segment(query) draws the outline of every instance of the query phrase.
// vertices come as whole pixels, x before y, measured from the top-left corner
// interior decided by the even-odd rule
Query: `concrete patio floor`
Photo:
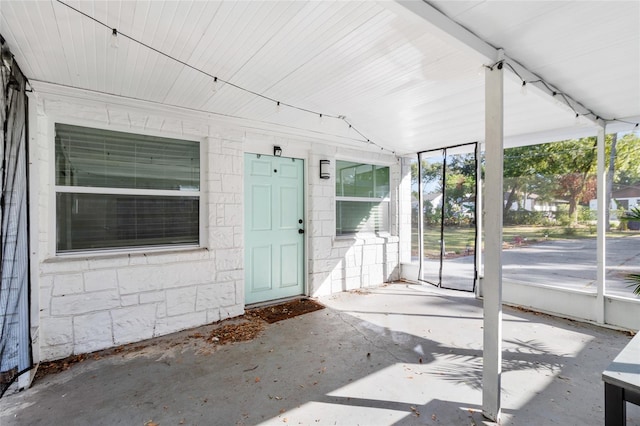
[[[481,302],[468,294],[397,282],[372,289],[340,294],[319,299],[328,308],[266,326],[265,332],[253,340],[216,347],[204,340],[188,338],[196,332],[208,333],[212,325],[157,339],[143,348],[85,361],[61,373],[45,376],[26,391],[0,398],[0,425],[245,425],[272,424],[291,425],[491,425],[481,416],[482,324]],[[505,307],[504,324],[503,422],[507,425],[603,425],[603,388],[601,373],[631,338],[627,333]],[[640,408],[628,405],[628,425],[640,425]]]

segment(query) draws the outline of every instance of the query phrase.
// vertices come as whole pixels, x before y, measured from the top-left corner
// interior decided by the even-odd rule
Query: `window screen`
[[[199,244],[200,166],[200,148],[198,142],[139,135],[60,124],[56,124],[55,160],[57,252],[154,246],[195,245]]]
[[[336,161],[336,235],[346,235],[361,232],[389,232],[389,167],[343,161]]]

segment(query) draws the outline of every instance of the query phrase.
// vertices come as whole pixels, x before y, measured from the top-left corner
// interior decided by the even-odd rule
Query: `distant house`
[[[614,211],[620,209],[627,211],[635,207],[640,207],[640,184],[619,189],[612,192],[612,199],[610,205],[610,210]],[[590,209],[596,211],[597,209],[597,199],[592,199],[589,203]],[[611,217],[614,218],[615,214]]]
[[[425,193],[423,196],[423,201],[425,205],[424,209],[426,214],[428,212],[432,214],[436,212],[442,205],[442,192],[433,192],[431,193]],[[417,212],[419,208],[419,201],[416,194],[412,194],[412,211]],[[430,208],[430,211],[426,210]]]
[[[518,200],[511,205],[510,210],[516,211],[519,210],[524,210],[534,212],[556,212],[558,204],[567,203],[563,200],[554,200],[550,201],[542,200],[538,194],[532,193],[527,194],[519,193],[518,196]],[[506,206],[510,194],[507,191],[504,195],[504,202]]]
[[[430,204],[432,209],[431,213],[434,213],[443,206],[442,205],[443,196],[442,192],[431,192],[433,193],[424,194],[423,199],[425,204],[425,206],[428,201]]]
[[[615,191],[613,191],[612,196],[616,203],[618,208],[622,208],[625,210],[629,210],[635,207],[640,206],[640,186],[631,186]]]

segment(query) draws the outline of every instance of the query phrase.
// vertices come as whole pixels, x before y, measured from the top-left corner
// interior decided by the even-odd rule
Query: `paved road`
[[[596,238],[570,240],[550,241],[503,250],[503,280],[534,285],[551,285],[596,292],[596,275],[597,271],[596,252]],[[607,238],[606,253],[606,294],[629,297],[635,297],[624,278],[630,272],[640,273],[640,235]],[[458,289],[470,290],[473,282],[473,256],[466,256],[444,261],[443,268],[443,286]],[[425,259],[424,278],[431,281],[437,281],[439,265],[437,261]]]

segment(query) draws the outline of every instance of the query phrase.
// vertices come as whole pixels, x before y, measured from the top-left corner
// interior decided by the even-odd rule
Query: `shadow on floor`
[[[263,334],[250,341],[215,347],[203,340],[187,337],[191,331],[159,340],[157,344],[139,350],[83,362],[70,370],[43,378],[29,390],[0,399],[1,425],[89,424],[94,425],[255,425],[259,424],[350,425],[489,425],[481,416],[482,331],[481,308],[477,300],[395,283],[369,292],[344,293],[320,300],[329,308],[266,326]],[[518,425],[600,425],[603,421],[601,372],[629,340],[626,334],[532,313],[505,309],[504,333],[503,424]],[[630,421],[638,423],[638,412],[629,409]]]

